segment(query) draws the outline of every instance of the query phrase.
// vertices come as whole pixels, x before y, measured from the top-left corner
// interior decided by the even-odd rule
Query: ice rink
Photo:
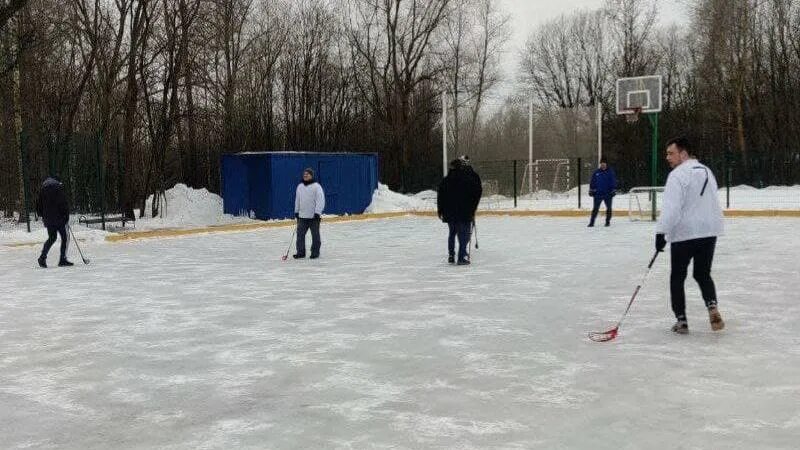
[[[445,226],[432,218],[406,218],[323,225],[323,259],[281,262],[291,232],[290,228],[111,244],[87,242],[84,249],[93,262],[67,269],[35,267],[38,248],[0,249],[0,448],[126,449],[131,448],[310,448],[707,449],[790,449],[800,441],[800,219],[729,219],[719,244],[713,272],[727,329],[712,334],[696,284],[687,281],[690,335],[673,335],[667,286],[668,254],[662,254],[615,342],[591,343],[585,333],[605,329],[619,318],[653,251],[653,224],[616,220],[611,228],[586,229],[586,219],[482,217],[478,222],[480,250],[474,250],[471,268],[446,265]],[[57,247],[52,250],[49,263],[55,266]]]

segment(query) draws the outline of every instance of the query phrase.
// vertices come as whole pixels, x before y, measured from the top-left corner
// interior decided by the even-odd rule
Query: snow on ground
[[[48,236],[47,232],[43,225],[40,221],[31,221],[31,232],[27,232],[27,225],[24,223],[19,223],[17,218],[0,219],[0,247],[10,245],[42,244],[47,240]],[[78,225],[79,215],[74,215],[70,217],[69,223],[76,238],[80,241],[100,242],[104,240],[108,233],[97,229],[89,229],[82,225]],[[57,249],[60,244],[60,240],[55,243],[56,249],[51,251],[51,255],[57,253]]]
[[[773,186],[761,189],[757,189],[750,186],[743,185],[731,188],[731,210],[800,210],[800,185],[792,186]],[[404,195],[391,191],[384,185],[380,185],[367,212],[431,211],[436,209],[436,191],[424,191],[414,195]],[[531,194],[519,195],[516,209],[540,211],[551,210],[578,210],[578,191],[577,187],[565,193],[553,193],[546,191],[541,191]],[[627,211],[631,203],[634,211],[649,208],[646,193],[638,195],[638,199],[622,192],[614,198],[614,209]],[[494,195],[484,195],[479,206],[480,210],[510,210],[515,209],[513,197]],[[588,185],[583,185],[581,191],[581,209],[591,209],[593,200],[588,194]],[[721,205],[727,207],[727,191],[721,188],[718,193]],[[657,200],[658,205],[662,197],[659,193]]]
[[[192,189],[183,184],[178,184],[166,191],[166,207],[164,207],[163,196],[159,217],[147,217],[151,214],[153,198],[152,194],[146,201],[146,217],[140,218],[137,209],[135,227],[129,223],[123,228],[119,222],[108,222],[107,231],[119,231],[188,228],[249,222],[253,221],[246,217],[237,217],[223,213],[223,202],[221,197],[204,189]],[[41,244],[47,239],[47,233],[40,221],[31,223],[32,233],[27,233],[27,225],[9,218],[0,220],[0,245]],[[70,216],[70,224],[77,238],[81,241],[102,241],[110,233],[100,230],[101,224],[92,224],[90,228],[83,224],[79,224],[80,214]]]
[[[0,433],[4,448],[493,448],[584,448],[617,449],[663,448],[796,449],[800,426],[800,321],[797,219],[728,219],[726,235],[720,240],[714,270],[726,331],[711,333],[697,288],[688,282],[690,335],[672,335],[667,289],[668,257],[661,256],[615,342],[603,344],[589,342],[585,332],[602,329],[619,317],[652,252],[653,224],[617,220],[611,228],[586,229],[584,219],[498,217],[478,219],[480,250],[474,250],[472,267],[456,267],[445,264],[445,228],[437,219],[409,218],[323,225],[323,259],[280,262],[291,231],[284,229],[85,246],[93,264],[43,270],[35,268],[36,248],[0,249]]]

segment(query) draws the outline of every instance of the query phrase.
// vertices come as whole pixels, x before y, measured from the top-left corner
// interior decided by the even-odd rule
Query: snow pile
[[[372,201],[365,211],[367,213],[402,212],[410,211],[431,210],[436,208],[436,196],[434,191],[424,191],[414,196],[405,195],[391,191],[387,185],[379,184],[378,189],[374,191]],[[432,199],[430,193],[434,193]]]
[[[136,228],[148,229],[161,228],[181,228],[246,222],[251,220],[245,217],[235,217],[223,213],[223,201],[221,197],[204,188],[200,189],[190,188],[184,184],[177,184],[172,188],[167,190],[161,199],[158,217],[152,218],[147,216],[152,213],[153,195],[146,200],[145,217],[136,221]]]

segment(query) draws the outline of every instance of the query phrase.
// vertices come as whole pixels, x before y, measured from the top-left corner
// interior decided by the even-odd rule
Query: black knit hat
[[[313,169],[311,168],[306,168],[305,170],[304,168],[304,173],[308,173],[309,174],[313,177],[315,176],[315,173]]]

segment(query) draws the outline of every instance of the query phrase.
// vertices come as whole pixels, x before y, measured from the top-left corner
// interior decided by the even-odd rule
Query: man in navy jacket
[[[450,170],[439,186],[437,198],[437,209],[439,218],[448,225],[449,230],[448,243],[449,263],[456,263],[455,254],[455,238],[458,237],[459,247],[457,265],[469,265],[470,261],[467,249],[471,236],[471,231],[475,216],[482,194],[482,186],[480,178],[470,165],[467,157],[461,157],[450,163]]]
[[[612,217],[612,200],[616,193],[617,183],[616,177],[614,171],[608,166],[606,158],[604,156],[600,161],[600,166],[593,174],[590,182],[589,195],[593,197],[594,201],[589,227],[593,227],[596,217],[598,214],[601,203],[605,203],[606,207],[606,219],[605,226],[610,226],[610,222]]]
[[[39,265],[43,268],[47,268],[46,261],[48,252],[59,235],[61,239],[59,266],[63,267],[73,265],[67,258],[66,254],[68,241],[67,226],[69,218],[69,204],[64,186],[56,176],[51,176],[45,180],[40,191],[39,198],[37,204],[37,211],[47,229],[48,234],[48,238],[45,243],[38,261]]]

